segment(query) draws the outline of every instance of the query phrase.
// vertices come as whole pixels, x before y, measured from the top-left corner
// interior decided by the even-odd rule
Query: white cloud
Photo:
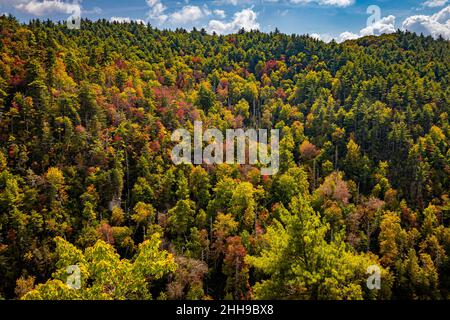
[[[250,0],[221,0],[223,1],[219,1],[219,2],[227,4],[230,4],[235,6],[239,4],[248,4],[252,1]]]
[[[360,35],[362,36],[375,35],[379,35],[389,33],[394,33],[396,32],[395,23],[396,18],[393,15],[389,15],[389,16],[381,18],[381,19],[361,30],[360,31]]]
[[[42,1],[32,0],[26,3],[22,1],[15,1],[20,3],[15,5],[15,8],[26,13],[38,16],[42,16],[46,14],[55,13],[63,13],[70,14],[76,12],[81,12],[81,7],[79,3],[66,2],[59,0],[44,0]]]
[[[203,7],[191,5],[187,5],[183,7],[179,10],[171,13],[167,13],[167,8],[161,0],[146,0],[147,5],[150,9],[147,15],[149,19],[155,21],[160,24],[162,24],[166,22],[170,22],[172,24],[184,24],[196,21],[201,19],[212,14],[212,13],[205,4]]]
[[[304,4],[315,3],[319,5],[326,6],[345,7],[352,6],[355,2],[355,0],[290,0],[291,3],[298,4]]]
[[[450,40],[450,6],[447,6],[440,11],[432,15],[417,15],[411,16],[407,18],[403,21],[402,28],[404,30],[415,32],[418,34],[430,35],[435,38],[439,37],[439,35],[448,40]]]
[[[144,24],[146,22],[140,19],[132,19],[128,17],[111,17],[110,20],[110,22],[125,23],[131,23],[133,21],[137,23]]]
[[[295,4],[310,4],[314,3],[323,6],[324,6],[347,7],[354,4],[356,0],[288,0],[290,3]],[[253,0],[223,0],[219,2],[234,5],[251,4]],[[260,0],[263,2],[268,2],[272,3],[281,2],[278,0]]]
[[[188,5],[186,6],[185,6],[180,10],[170,14],[170,22],[174,24],[183,24],[196,21],[210,14],[210,11],[206,9],[203,9],[197,6]]]
[[[417,34],[431,35],[432,37],[437,38],[441,35],[445,39],[450,40],[450,6],[447,6],[436,13],[432,15],[417,15],[411,16],[405,19],[402,24],[402,30],[407,31],[414,32]],[[341,34],[338,40],[341,42],[346,40],[353,39],[369,35],[379,35],[385,33],[392,33],[396,31],[395,24],[395,17],[391,15],[382,19],[368,27],[361,29],[359,33],[355,34],[350,32],[345,32]]]
[[[378,35],[392,33],[396,32],[395,23],[396,17],[392,15],[388,15],[390,16],[384,17],[370,25],[360,30],[359,33],[354,33],[347,31],[341,33],[337,41],[342,42],[347,40],[351,40],[366,36],[373,35]]]
[[[208,30],[211,32],[215,32],[219,34],[224,34],[237,32],[239,30],[243,28],[247,31],[252,30],[256,30],[261,27],[257,21],[257,15],[251,8],[247,8],[235,13],[232,21],[226,22],[217,20],[213,20],[209,21],[208,26]]]
[[[164,23],[168,18],[168,17],[165,13],[165,12],[167,8],[160,0],[146,0],[147,5],[150,9],[147,15],[149,19],[157,21],[159,23]]]
[[[340,36],[336,38],[329,34],[322,34],[314,33],[310,34],[310,37],[324,42],[327,43],[331,42],[333,39],[337,42],[344,42],[344,41],[356,39],[361,37],[361,35],[346,31],[338,35]]]
[[[344,41],[356,39],[360,37],[360,36],[361,35],[346,31],[342,33],[341,33],[338,40],[339,42],[343,42]]]
[[[428,0],[422,4],[424,5],[424,6],[433,8],[436,7],[441,7],[445,5],[448,1],[449,0]]]
[[[110,20],[110,22],[126,23],[130,23],[131,21],[132,20],[128,17],[111,17]]]
[[[215,15],[222,19],[224,19],[226,16],[226,14],[224,10],[217,9],[213,11]]]
[[[334,37],[329,34],[323,34],[313,33],[309,35],[311,36],[310,37],[315,39],[320,40],[326,43],[328,43],[332,41]]]

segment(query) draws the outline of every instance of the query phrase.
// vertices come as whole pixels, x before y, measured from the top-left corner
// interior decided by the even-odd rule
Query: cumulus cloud
[[[326,43],[330,43],[333,39],[337,42],[344,42],[344,41],[356,39],[361,37],[361,35],[346,31],[342,33],[336,38],[329,34],[323,34],[313,33],[309,36],[315,39],[320,40]]]
[[[261,27],[257,21],[257,14],[251,8],[247,8],[235,13],[233,19],[229,22],[214,20],[209,21],[208,26],[208,31],[213,32],[220,34],[234,33],[243,28],[247,31],[252,30],[256,30]]]
[[[401,29],[407,31],[414,32],[418,34],[430,35],[435,38],[437,38],[441,35],[445,39],[450,40],[450,6],[447,6],[436,13],[431,15],[416,15],[408,17],[403,21]],[[385,33],[392,33],[396,31],[395,24],[395,17],[391,15],[384,18],[365,28],[361,29],[359,33],[355,34],[350,32],[345,32],[340,35],[338,41],[343,41],[357,38],[369,35],[379,35]]]
[[[167,12],[167,8],[161,0],[146,0],[147,4],[150,9],[147,15],[150,20],[155,21],[160,24],[167,22],[177,25],[178,24],[184,24],[197,21],[203,18],[212,14],[206,5],[202,7],[197,6],[193,5],[187,5],[181,8],[180,10],[170,13]]]
[[[183,24],[196,21],[210,14],[210,12],[207,8],[203,8],[203,9],[197,6],[190,5],[186,5],[182,9],[171,14],[170,15],[170,22],[174,24]]]
[[[361,35],[350,32],[346,31],[342,33],[341,33],[339,37],[338,41],[341,42],[349,40],[353,40],[359,38],[360,36]]]
[[[388,33],[392,33],[396,32],[395,23],[396,18],[392,15],[389,15],[389,16],[381,18],[381,19],[361,30],[360,31],[361,36],[375,35],[379,35]]]
[[[21,2],[13,6],[17,9],[26,13],[38,16],[42,16],[47,14],[56,13],[63,13],[70,14],[76,12],[81,12],[81,6],[76,2],[66,2],[59,0],[44,0],[42,1],[32,0],[28,2],[18,1],[16,2]]]
[[[377,21],[360,30],[359,33],[353,33],[348,31],[342,32],[337,40],[338,42],[342,42],[347,40],[351,40],[366,36],[373,35],[378,35],[392,33],[396,32],[395,23],[396,17],[392,15],[388,15],[390,16],[384,17]]]
[[[432,15],[416,15],[409,17],[405,19],[402,25],[402,29],[418,33],[419,34],[430,35],[435,38],[438,38],[440,34],[444,39],[450,40],[450,6],[447,6],[438,12]]]
[[[149,8],[150,8],[147,15],[149,19],[156,21],[159,23],[164,23],[168,18],[167,14],[165,14],[165,12],[167,8],[160,0],[146,0],[146,2]]]

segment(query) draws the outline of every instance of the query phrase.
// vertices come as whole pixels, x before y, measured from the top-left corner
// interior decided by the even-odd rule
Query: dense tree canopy
[[[254,31],[222,36],[208,34],[203,30],[158,30],[149,25],[82,20],[82,30],[69,30],[64,24],[36,20],[23,25],[12,17],[1,16],[0,29],[0,298],[53,299],[442,299],[450,299],[450,125],[450,42],[403,32],[329,44],[304,36]],[[230,128],[275,128],[280,130],[280,171],[275,176],[262,176],[258,165],[174,165],[170,157],[172,132],[180,127],[191,131],[196,120],[223,132]],[[370,290],[366,285],[368,267],[375,265],[381,269],[381,289]],[[79,267],[82,287],[74,289],[66,285],[69,266]]]

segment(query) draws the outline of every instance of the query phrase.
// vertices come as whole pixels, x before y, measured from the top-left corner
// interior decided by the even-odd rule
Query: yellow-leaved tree
[[[164,250],[160,250],[161,241],[159,234],[154,234],[151,238],[140,244],[137,254],[132,260],[121,259],[112,246],[100,240],[93,247],[89,247],[83,252],[62,238],[55,238],[56,246],[56,255],[58,259],[56,266],[56,271],[52,274],[52,279],[43,284],[39,284],[31,291],[24,295],[21,299],[32,300],[86,300],[97,300],[152,299],[149,289],[152,280],[160,279],[165,275],[175,271],[177,267],[173,255]]]

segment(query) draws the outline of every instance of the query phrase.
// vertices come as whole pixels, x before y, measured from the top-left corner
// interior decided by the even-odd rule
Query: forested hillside
[[[82,21],[82,30],[69,30],[66,25],[40,21],[21,24],[13,18],[1,16],[0,21],[0,298],[12,299],[450,299],[450,125],[450,41],[400,32],[328,45],[311,37],[254,31],[222,36],[207,34],[204,30],[159,30],[144,24]],[[212,128],[280,128],[280,173],[263,177],[257,165],[173,165],[171,133],[178,128],[192,129],[197,119]],[[373,264],[381,267],[381,290],[368,290],[366,269]],[[76,265],[81,269],[81,289],[67,287],[67,266]]]

